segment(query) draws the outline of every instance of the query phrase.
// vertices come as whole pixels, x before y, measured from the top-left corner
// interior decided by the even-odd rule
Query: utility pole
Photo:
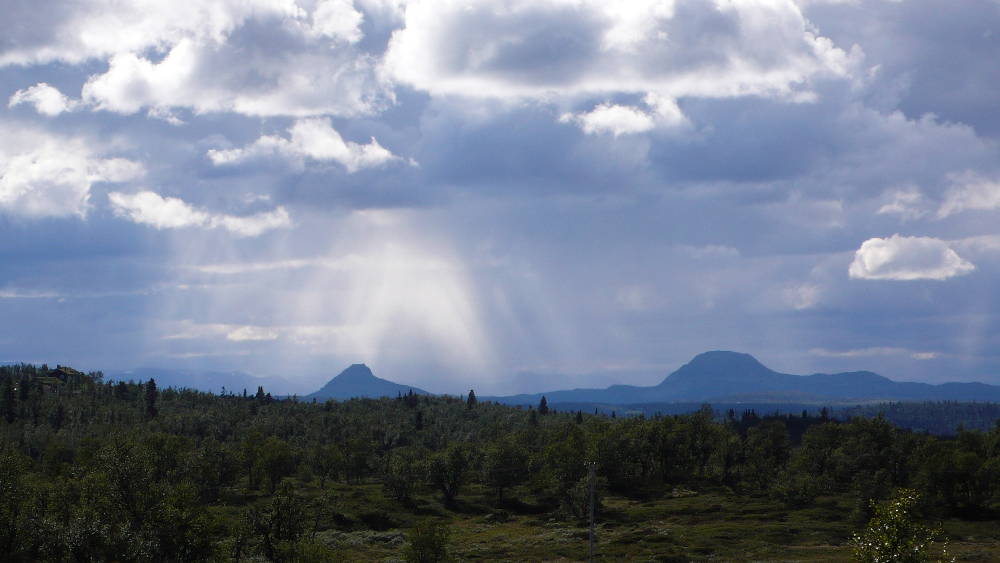
[[[588,468],[589,496],[589,557],[588,562],[594,563],[596,538],[595,527],[595,500],[596,478],[596,462],[588,462],[585,464]]]

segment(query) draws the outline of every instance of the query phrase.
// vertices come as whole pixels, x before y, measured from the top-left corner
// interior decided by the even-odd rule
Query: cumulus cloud
[[[646,96],[646,102],[652,109],[648,111],[637,107],[606,103],[600,104],[590,111],[583,113],[566,113],[560,116],[560,122],[577,124],[586,134],[599,134],[608,133],[617,137],[622,135],[648,132],[657,127],[676,127],[688,123],[675,101],[651,94]]]
[[[945,218],[956,213],[967,210],[987,210],[1000,209],[1000,181],[985,177],[970,170],[964,173],[952,176],[952,186],[946,194],[937,214],[939,218]]]
[[[157,229],[174,229],[195,227],[208,228],[222,228],[238,236],[255,237],[271,230],[290,227],[291,219],[286,210],[280,206],[271,211],[247,216],[235,216],[223,214],[213,214],[194,207],[180,199],[171,197],[164,197],[152,191],[144,191],[134,194],[112,192],[108,196],[116,214],[137,223],[149,225]]]
[[[896,234],[888,238],[872,238],[864,241],[855,254],[854,259],[849,268],[849,276],[853,279],[882,280],[943,280],[969,273],[975,269],[974,265],[962,258],[943,241],[932,237],[902,236]]]
[[[655,126],[654,120],[642,110],[628,106],[601,104],[588,113],[572,114],[567,113],[560,117],[560,122],[576,122],[584,132],[588,134],[610,133],[617,137],[624,134],[641,133],[652,130]]]
[[[362,13],[356,10],[351,0],[321,0],[316,6],[311,16],[311,31],[318,35],[341,39],[350,43],[355,43],[363,37],[360,27],[363,20]]]
[[[9,99],[8,108],[23,104],[31,104],[38,113],[49,116],[54,116],[76,109],[79,105],[78,101],[71,100],[55,88],[46,83],[42,82],[28,88],[16,91]]]
[[[318,161],[333,161],[339,163],[350,173],[367,168],[377,167],[400,159],[382,146],[373,138],[366,144],[345,141],[326,118],[298,119],[289,130],[288,138],[270,135],[262,136],[246,147],[226,150],[211,150],[206,154],[216,166],[237,164],[245,161],[271,157],[279,157],[287,160],[297,167],[302,169],[306,159]]]
[[[392,93],[377,73],[375,58],[355,46],[362,38],[363,14],[348,0],[326,0],[300,5],[294,0],[226,0],[208,3],[191,0],[157,3],[100,0],[84,3],[68,3],[36,20],[25,3],[16,5],[12,14],[0,26],[7,48],[0,48],[0,65],[60,62],[79,64],[92,60],[108,61],[107,71],[91,76],[81,90],[81,107],[132,115],[146,108],[154,118],[169,114],[169,108],[188,108],[198,112],[232,112],[261,116],[284,115],[304,116],[329,114],[350,116],[372,113],[392,102]],[[53,112],[63,100],[49,87],[38,91],[37,86],[21,95],[45,100],[35,106]]]
[[[300,34],[285,38],[290,45],[281,44],[257,56],[246,56],[260,38],[250,35],[233,38],[221,45],[200,43],[191,39],[182,39],[173,46],[162,60],[157,61],[132,53],[120,53],[112,56],[107,73],[91,76],[82,89],[82,99],[95,108],[125,114],[135,113],[144,108],[184,107],[199,112],[232,112],[259,116],[362,115],[377,111],[391,101],[392,94],[376,75],[373,59],[348,45],[336,47],[302,44],[306,36]]]
[[[687,96],[723,97],[749,95],[800,97],[807,94],[803,86],[817,76],[847,76],[853,57],[815,33],[793,1],[711,2],[698,1],[611,3],[595,0],[567,2],[557,0],[508,2],[501,10],[491,3],[470,4],[459,0],[417,0],[406,5],[405,27],[393,34],[386,57],[386,70],[398,80],[431,93],[480,97],[521,97],[548,98],[554,95],[590,95],[614,92],[656,93],[672,98]]]
[[[87,214],[92,185],[99,182],[121,183],[137,179],[143,175],[144,167],[139,163],[121,158],[104,158],[94,153],[93,144],[83,139],[65,137],[4,126],[4,130],[8,132],[4,139],[0,139],[0,209],[15,214],[33,218],[75,216],[82,217]]]
[[[169,2],[151,2],[107,0],[94,0],[86,2],[57,2],[48,10],[41,10],[29,3],[17,2],[5,7],[7,16],[0,25],[0,32],[6,39],[4,47],[0,52],[0,66],[14,64],[23,65],[55,62],[80,63],[124,52],[133,52],[170,45],[185,37],[207,42],[220,43],[236,28],[252,17],[291,18],[295,19],[308,17],[293,0],[224,0],[208,3],[197,0],[177,0]]]

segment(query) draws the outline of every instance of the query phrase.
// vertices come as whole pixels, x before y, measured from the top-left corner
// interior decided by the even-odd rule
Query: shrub
[[[409,563],[430,563],[451,561],[447,548],[447,544],[450,533],[446,525],[428,520],[426,520],[417,524],[408,534],[408,543],[404,550],[404,559]]]

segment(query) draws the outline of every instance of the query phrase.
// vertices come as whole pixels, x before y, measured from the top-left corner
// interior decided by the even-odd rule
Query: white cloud
[[[825,357],[846,358],[872,357],[883,356],[896,356],[905,355],[917,360],[927,360],[936,359],[942,356],[940,352],[926,351],[916,351],[898,347],[886,347],[871,347],[855,349],[841,350],[831,350],[823,348],[814,348],[808,351],[812,355]]]
[[[316,34],[339,39],[352,43],[359,41],[362,37],[360,26],[363,20],[363,15],[355,9],[351,0],[323,0],[317,4],[312,14],[312,32]]]
[[[79,107],[130,114],[149,109],[151,118],[169,117],[169,108],[189,108],[197,112],[232,112],[260,116],[360,115],[373,113],[392,103],[393,94],[387,83],[379,76],[375,57],[359,48],[364,17],[350,0],[320,0],[312,3],[293,0],[239,0],[154,2],[147,0],[95,0],[91,2],[63,2],[41,16],[26,4],[15,5],[0,24],[0,35],[6,39],[0,50],[0,66],[45,64],[55,62],[78,65],[90,61],[107,61],[107,70],[89,77],[81,92]],[[77,104],[49,86],[38,85],[15,94],[22,103],[33,102],[41,112],[66,111]]]
[[[111,57],[108,72],[90,77],[82,91],[82,100],[96,108],[126,114],[136,113],[144,108],[186,107],[198,112],[231,112],[259,116],[290,115],[294,116],[329,115],[355,116],[375,112],[391,101],[391,93],[375,74],[373,59],[348,46],[332,47],[324,45],[301,44],[304,35],[288,38],[289,46],[264,50],[259,56],[247,57],[247,51],[258,48],[233,41],[220,45],[201,43],[184,38],[172,46],[165,57],[157,62],[134,53],[120,53]]]
[[[293,0],[217,0],[209,3],[199,0],[173,0],[169,2],[150,0],[91,0],[87,2],[57,2],[44,11],[29,3],[12,3],[0,25],[0,32],[5,38],[5,48],[0,53],[0,66],[15,64],[24,65],[63,62],[75,64],[124,52],[135,52],[172,45],[184,38],[192,38],[199,41],[221,43],[235,29],[251,18],[304,19],[308,16]]]
[[[280,206],[270,211],[247,216],[214,215],[209,223],[211,227],[221,227],[237,235],[247,237],[255,237],[271,230],[292,227],[292,222],[290,216],[284,207]]]
[[[136,194],[129,194],[113,192],[108,196],[117,214],[124,216],[137,223],[146,224],[158,229],[167,229],[200,226],[207,224],[210,219],[210,214],[195,209],[180,199],[169,197],[165,198],[153,192],[144,191]]]
[[[643,100],[649,109],[645,110],[637,107],[606,103],[597,105],[592,111],[584,113],[564,113],[559,120],[564,123],[576,123],[586,134],[611,134],[617,137],[622,135],[648,132],[658,127],[663,128],[680,127],[689,123],[677,104],[675,100],[650,93]]]
[[[236,328],[230,331],[226,334],[226,339],[232,341],[240,342],[247,341],[271,341],[280,338],[280,333],[276,330],[269,327],[265,327],[248,325],[244,325]]]
[[[925,199],[920,190],[912,185],[908,187],[894,190],[887,194],[888,201],[877,210],[877,214],[884,215],[897,215],[904,221],[919,219],[927,214],[926,203]]]
[[[32,104],[38,113],[49,116],[55,116],[68,111],[72,111],[78,107],[78,102],[70,99],[64,95],[57,89],[46,83],[42,82],[28,88],[16,91],[9,99],[8,108],[23,104]]]
[[[987,210],[1000,209],[1000,181],[984,177],[974,172],[970,171],[950,177],[953,185],[948,191],[942,204],[937,213],[939,218],[945,218],[953,214],[966,210]]]
[[[962,258],[943,241],[937,238],[901,236],[896,234],[888,238],[872,238],[864,241],[855,254],[854,259],[849,268],[849,276],[853,279],[884,280],[943,280],[966,274],[974,270],[975,266]]]
[[[102,158],[94,154],[93,143],[80,138],[70,138],[29,131],[17,126],[4,126],[5,136],[0,141],[0,210],[29,217],[46,217],[85,216],[88,210],[91,187],[96,182],[127,182],[144,175],[144,168],[140,163],[120,158]]]
[[[239,236],[254,237],[274,229],[291,227],[290,217],[284,207],[278,207],[271,211],[242,217],[222,214],[213,214],[196,208],[177,198],[161,196],[155,192],[144,191],[133,194],[113,192],[108,195],[116,214],[137,223],[149,225],[157,229],[172,229],[196,227],[207,228],[223,228]]]
[[[796,310],[802,311],[814,308],[819,303],[822,292],[821,288],[814,284],[810,284],[806,283],[787,288],[783,291],[786,302]]]
[[[588,113],[572,114],[563,114],[560,118],[561,123],[574,122],[587,134],[611,133],[616,137],[625,134],[643,133],[652,130],[655,126],[654,120],[642,110],[629,106],[601,104]]]
[[[491,3],[470,3],[459,0],[417,0],[406,5],[405,28],[393,34],[385,60],[386,69],[395,79],[431,93],[493,98],[598,95],[614,92],[655,93],[668,97],[695,96],[719,97],[761,95],[801,99],[810,79],[819,76],[846,76],[854,63],[853,57],[816,34],[793,1],[779,0],[732,2],[678,0],[674,2],[609,3],[599,0],[507,1],[501,10]]]
[[[329,119],[323,118],[298,119],[289,130],[289,138],[269,135],[262,136],[253,143],[243,148],[224,150],[210,150],[207,154],[215,165],[231,165],[250,160],[277,156],[285,159],[301,169],[306,158],[318,161],[334,161],[344,166],[349,174],[362,169],[376,167],[400,159],[382,146],[373,138],[366,145],[343,140],[341,136],[331,125]]]

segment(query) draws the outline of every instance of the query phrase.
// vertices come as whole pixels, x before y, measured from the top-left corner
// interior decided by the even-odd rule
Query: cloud
[[[144,191],[133,194],[111,192],[108,196],[116,214],[137,223],[149,225],[157,229],[175,229],[196,227],[205,228],[222,228],[238,236],[247,237],[255,237],[271,230],[290,227],[292,223],[289,215],[283,207],[278,207],[271,211],[247,216],[236,216],[221,214],[213,214],[196,208],[177,198],[161,196],[155,192]]]
[[[88,210],[91,187],[98,182],[121,183],[137,179],[144,174],[144,167],[139,163],[121,158],[105,158],[95,155],[93,144],[82,138],[65,137],[25,129],[7,124],[4,129],[7,133],[4,139],[0,139],[0,210],[31,218],[50,217],[85,216]]]
[[[78,102],[70,99],[64,95],[57,89],[43,82],[28,88],[16,91],[9,99],[8,108],[23,104],[32,104],[37,112],[49,116],[55,116],[68,111],[72,111],[78,107]]]
[[[648,114],[634,107],[617,105],[601,104],[588,113],[575,114],[565,114],[560,117],[560,122],[576,122],[586,134],[612,133],[615,137],[625,134],[642,133],[652,130],[655,126],[655,122]]]
[[[82,99],[95,108],[125,114],[135,113],[144,108],[185,107],[200,113],[229,112],[258,116],[299,116],[326,115],[357,116],[376,112],[391,102],[391,93],[375,74],[374,59],[349,46],[304,45],[300,43],[315,41],[301,34],[293,34],[281,48],[267,50],[258,57],[248,57],[245,51],[254,49],[254,42],[266,40],[247,32],[247,37],[236,37],[221,45],[199,43],[190,39],[181,40],[158,62],[133,53],[122,53],[112,56],[107,72],[89,78],[82,91]],[[274,31],[280,36],[284,27]]]
[[[280,335],[278,331],[272,328],[267,327],[251,326],[241,326],[230,331],[226,335],[227,340],[239,342],[248,341],[270,341],[278,339]]]
[[[313,12],[311,18],[312,22],[311,31],[318,35],[341,39],[350,43],[355,43],[363,37],[360,27],[363,20],[363,15],[355,9],[351,0],[320,0]]]
[[[637,107],[606,103],[600,104],[589,112],[576,114],[566,113],[559,117],[562,123],[576,123],[586,134],[598,134],[609,133],[617,137],[622,135],[648,132],[657,127],[678,127],[688,123],[686,119],[674,100],[665,99],[649,93],[644,101],[652,108],[650,112]]]
[[[361,26],[365,16],[348,0],[325,0],[300,4],[294,0],[224,0],[208,3],[191,0],[158,3],[99,0],[84,3],[66,2],[42,16],[19,3],[0,26],[0,35],[5,36],[5,47],[0,49],[0,68],[6,65],[31,65],[57,62],[81,65],[94,61],[107,62],[107,70],[89,77],[81,90],[81,107],[130,115],[149,108],[153,117],[168,116],[170,108],[188,108],[196,112],[232,112],[261,116],[358,115],[374,113],[392,103],[392,92],[378,75],[375,57],[356,46],[363,37]],[[58,108],[57,91],[29,91],[23,95],[46,96],[46,110]]]
[[[937,214],[938,218],[945,218],[956,213],[967,210],[989,210],[1000,209],[1000,181],[988,178],[971,171],[951,176],[952,186],[947,192]]]
[[[298,119],[289,130],[289,138],[267,135],[260,137],[253,143],[243,148],[224,150],[208,150],[208,156],[215,165],[232,165],[246,161],[277,156],[287,160],[299,169],[303,167],[306,159],[318,161],[334,161],[344,166],[349,174],[367,168],[377,167],[400,159],[382,146],[373,138],[366,144],[344,141],[340,134],[331,126],[329,119],[324,118]]]
[[[919,188],[912,186],[891,191],[887,196],[888,201],[879,208],[876,213],[882,215],[898,215],[902,221],[907,221],[919,219],[927,214],[925,199]]]
[[[930,360],[939,358],[943,355],[939,352],[929,351],[916,351],[898,347],[871,347],[855,349],[841,350],[831,350],[823,348],[814,348],[809,350],[809,354],[822,357],[843,358],[864,358],[882,356],[899,356],[904,355],[916,360]]]
[[[7,16],[0,25],[0,32],[6,38],[4,49],[0,53],[0,65],[25,65],[58,62],[77,64],[123,52],[134,52],[171,45],[184,37],[206,42],[220,43],[236,28],[253,17],[289,18],[305,18],[306,14],[291,0],[223,0],[207,3],[197,0],[177,0],[170,2],[148,2],[108,0],[94,0],[87,2],[58,2],[49,10],[40,10],[28,3],[18,2],[8,7]]]
[[[854,259],[849,268],[849,276],[853,279],[882,280],[943,280],[966,274],[974,270],[975,266],[962,258],[942,240],[929,237],[903,236],[896,234],[888,238],[873,238],[866,240],[856,252]]]
[[[852,57],[815,33],[792,1],[712,2],[681,0],[671,3],[643,2],[630,5],[592,0],[569,2],[556,0],[507,2],[501,9],[490,3],[471,4],[457,0],[418,0],[407,4],[404,28],[393,33],[385,60],[386,70],[398,80],[436,95],[457,95],[480,98],[575,96],[625,92],[653,92],[672,98],[687,96],[721,97],[759,95],[795,98],[808,94],[806,84],[815,77],[848,75]]]
[[[783,296],[788,304],[798,311],[808,310],[815,307],[819,304],[822,293],[822,288],[815,284],[806,283],[787,288],[783,292]]]

